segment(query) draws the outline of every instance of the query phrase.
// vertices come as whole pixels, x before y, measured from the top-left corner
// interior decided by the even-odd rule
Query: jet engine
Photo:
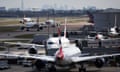
[[[80,50],[82,50],[82,45],[80,41],[79,40],[75,40],[75,43],[77,47],[79,47]]]
[[[99,59],[96,59],[95,62],[94,62],[96,67],[99,68],[103,67],[104,63],[105,63],[105,59],[103,58]]]
[[[45,66],[46,63],[45,62],[40,60],[36,60],[36,62],[34,64],[35,68],[40,71],[41,71],[41,69],[45,68],[46,64]]]
[[[28,53],[31,54],[37,54],[37,49],[35,48],[29,48]]]

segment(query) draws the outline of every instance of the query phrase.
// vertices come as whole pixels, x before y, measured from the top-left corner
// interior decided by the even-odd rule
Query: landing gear
[[[21,30],[24,30],[25,27],[24,28],[22,25]]]
[[[38,26],[37,31],[43,30],[43,27],[39,27]]]
[[[40,31],[39,27],[38,29],[37,27],[37,31]]]
[[[79,69],[79,72],[86,72],[86,69],[82,63]]]
[[[54,65],[49,66],[51,67],[47,67],[47,72],[56,72],[56,69]]]
[[[29,28],[26,28],[26,31],[29,31]]]

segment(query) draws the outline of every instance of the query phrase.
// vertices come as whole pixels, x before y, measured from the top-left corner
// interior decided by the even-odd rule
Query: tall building
[[[107,10],[101,11],[94,14],[95,30],[98,31],[105,31],[109,29],[114,26],[115,26],[115,23],[117,27],[120,27],[120,10],[116,9],[118,10],[114,9],[110,9],[110,11],[108,8]],[[116,24],[115,22],[116,20]],[[116,19],[115,20],[115,18],[116,18]]]

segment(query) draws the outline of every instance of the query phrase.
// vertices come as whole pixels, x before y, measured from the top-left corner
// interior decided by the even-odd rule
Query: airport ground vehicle
[[[32,66],[32,61],[30,60],[24,59],[22,63],[22,64],[24,67],[28,67]]]
[[[6,69],[10,68],[10,65],[9,65],[7,60],[0,60],[0,69]]]

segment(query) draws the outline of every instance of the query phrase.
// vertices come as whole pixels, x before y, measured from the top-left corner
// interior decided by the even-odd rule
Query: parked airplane
[[[31,53],[32,50],[36,51],[36,53],[38,48],[42,48],[46,47],[48,49],[58,49],[59,48],[58,44],[59,46],[58,40],[59,42],[59,37],[50,37],[46,40],[46,44],[42,45],[29,43],[13,42],[3,42],[8,45],[12,45],[19,46],[21,48],[27,48],[30,50],[27,52]],[[63,47],[65,47],[69,45],[70,44],[70,40],[66,37],[66,19],[65,21],[65,25],[64,32],[64,36],[61,37]]]
[[[116,26],[115,26],[111,28],[109,34],[107,35],[114,37],[115,36],[119,36],[120,35],[119,30]]]
[[[93,39],[104,40],[105,38],[105,37],[102,33],[98,32],[92,32],[94,33],[90,33],[87,37],[89,39]]]
[[[18,57],[27,58],[31,58],[36,59],[36,61],[35,65],[37,69],[41,70],[43,68],[47,68],[45,69],[51,72],[55,72],[57,70],[66,70],[71,69],[75,67],[79,69],[79,72],[86,72],[86,67],[85,69],[84,63],[90,61],[94,61],[96,67],[100,68],[103,67],[104,63],[105,63],[105,59],[104,58],[113,56],[117,56],[120,55],[120,53],[112,54],[96,55],[90,55],[82,54],[82,52],[79,48],[74,45],[69,44],[69,45],[64,46],[64,44],[62,43],[64,39],[62,39],[62,37],[60,35],[60,30],[58,27],[58,34],[59,36],[57,42],[58,40],[57,44],[58,42],[57,46],[58,45],[57,47],[59,47],[57,51],[55,52],[53,56],[49,55],[31,55],[33,56],[29,55],[21,55],[5,54],[0,54],[0,56],[9,56]]]
[[[114,36],[119,36],[120,35],[119,30],[119,28],[117,26],[117,16],[115,14],[115,20],[114,27],[110,28],[110,30],[108,34],[108,35],[113,37]]]
[[[37,60],[35,64],[36,68],[38,68],[40,70],[43,68],[45,68],[51,72],[55,72],[57,70],[66,70],[71,69],[75,67],[79,68],[79,72],[86,72],[86,68],[84,67],[84,63],[87,61],[91,61],[95,60],[95,66],[99,68],[100,68],[104,65],[105,61],[105,59],[104,58],[113,56],[117,56],[120,55],[120,53],[112,54],[97,55],[89,56],[91,55],[87,56],[84,54],[82,54],[82,52],[79,48],[74,45],[71,45],[64,47],[61,45],[63,44],[60,36],[59,37],[59,43],[58,41],[59,45],[58,44],[59,48],[55,53],[54,56],[42,55],[31,55],[33,56],[29,55],[24,56],[26,55],[21,55],[5,54],[0,54],[2,56],[10,56],[17,57],[28,58],[32,58]]]

